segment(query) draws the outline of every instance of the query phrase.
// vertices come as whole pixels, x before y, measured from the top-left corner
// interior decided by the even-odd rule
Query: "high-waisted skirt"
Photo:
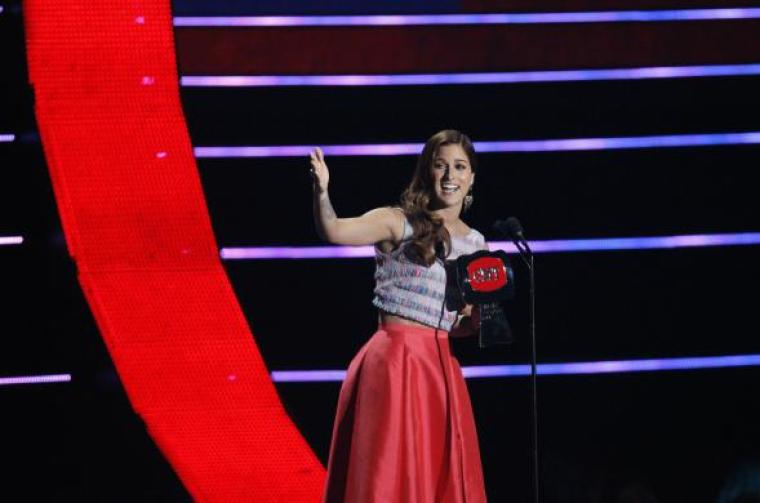
[[[482,502],[486,501],[477,435],[469,396],[458,361],[450,352],[448,333],[430,328],[397,324],[383,324],[361,349],[351,362],[340,392],[330,451],[324,501],[328,503],[346,502],[351,503],[439,503]]]

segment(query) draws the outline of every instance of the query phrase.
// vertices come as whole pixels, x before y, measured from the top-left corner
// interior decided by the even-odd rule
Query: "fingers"
[[[309,155],[311,160],[312,164],[324,164],[324,155],[322,151],[319,147],[317,147],[312,150],[311,150]]]
[[[308,152],[311,166],[310,170],[310,174],[313,180],[321,186],[324,185],[326,188],[327,176],[327,168],[321,148],[317,147]]]
[[[317,147],[309,152],[310,162],[313,170],[321,171],[327,169],[326,164],[324,158],[324,154],[321,148]]]

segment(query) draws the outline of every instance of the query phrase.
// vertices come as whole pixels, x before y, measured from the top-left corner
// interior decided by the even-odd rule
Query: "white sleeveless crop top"
[[[456,283],[455,270],[451,267],[446,267],[443,260],[439,258],[429,267],[420,262],[411,246],[412,226],[405,217],[402,242],[397,248],[389,252],[384,252],[375,246],[376,259],[375,282],[373,305],[385,312],[415,321],[441,330],[450,331],[463,304]],[[488,249],[484,236],[473,228],[466,236],[451,236],[451,252],[446,258],[446,262],[452,261],[461,255],[469,254],[479,250]]]

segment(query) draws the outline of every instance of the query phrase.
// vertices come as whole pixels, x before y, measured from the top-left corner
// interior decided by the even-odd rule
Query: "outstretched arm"
[[[370,211],[358,217],[350,218],[338,218],[330,200],[328,192],[329,174],[322,150],[316,147],[310,154],[311,173],[313,178],[313,206],[315,226],[318,233],[321,238],[331,243],[345,245],[367,245],[385,241],[399,242],[403,229],[403,221],[401,213],[390,208],[378,208]]]

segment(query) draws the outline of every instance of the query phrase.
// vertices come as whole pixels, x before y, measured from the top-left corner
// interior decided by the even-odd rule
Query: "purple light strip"
[[[553,139],[514,141],[487,141],[475,142],[475,149],[481,153],[514,153],[576,151],[653,148],[672,148],[677,147],[760,144],[760,132],[737,133],[700,134],[597,138]],[[194,147],[195,158],[251,158],[274,157],[306,157],[313,146],[238,146]],[[401,143],[399,144],[376,144],[330,145],[322,147],[325,154],[331,156],[383,156],[416,155],[422,150],[422,144],[414,143]]]
[[[5,245],[18,245],[23,243],[23,237],[21,236],[0,236],[0,246]]]
[[[313,147],[309,146],[242,146],[238,147],[194,147],[195,158],[234,158],[241,157],[248,158],[271,157],[300,157],[307,156]],[[416,155],[421,151],[422,144],[377,144],[355,145],[334,145],[322,147],[325,154],[339,156],[383,156]]]
[[[0,142],[11,142],[15,141],[15,135],[13,134],[0,134]]]
[[[476,142],[476,146],[479,152],[546,152],[569,151],[604,150],[648,148],[666,148],[690,146],[701,146],[751,144],[760,144],[760,132],[749,132],[745,133],[700,134],[684,135],[669,135],[634,137],[569,139],[516,141]]]
[[[737,64],[735,65],[710,65],[577,70],[534,71],[469,73],[424,74],[356,75],[313,75],[291,76],[181,76],[182,87],[268,87],[291,86],[385,86],[430,85],[499,84],[577,81],[624,80],[731,76],[760,75],[760,64]]]
[[[354,258],[361,258],[374,257],[374,250],[372,246],[319,246],[315,247],[225,247],[220,250],[221,259],[228,260],[294,259]]]
[[[536,253],[579,252],[596,251],[637,250],[724,246],[744,246],[760,244],[760,232],[748,233],[718,234],[619,238],[554,240],[530,241],[530,247]],[[373,246],[319,246],[317,247],[225,247],[220,250],[220,255],[223,260],[318,259],[369,258],[375,257]],[[513,243],[505,241],[489,242],[490,250],[502,249],[508,253],[517,253]]]
[[[72,379],[71,374],[54,374],[50,375],[27,376],[5,377],[0,377],[0,386],[20,385],[29,384],[38,384],[51,383],[70,382]]]
[[[760,366],[760,354],[709,357],[695,357],[652,359],[564,363],[546,363],[537,365],[537,372],[541,375],[579,375],[680,370],[715,369],[754,366]],[[345,378],[346,372],[341,370],[308,370],[304,371],[271,371],[271,377],[274,382],[288,383],[299,382],[339,382]],[[485,378],[526,376],[530,374],[530,366],[525,364],[515,364],[511,365],[491,365],[462,367],[464,378]]]
[[[353,26],[407,26],[539,24],[574,23],[650,22],[694,21],[760,18],[760,8],[716,8],[711,9],[607,11],[585,12],[464,14],[404,15],[377,15],[277,16],[233,16],[203,17],[179,16],[174,18],[174,27],[330,27]]]
[[[724,246],[743,246],[760,244],[760,233],[734,233],[730,234],[685,235],[646,237],[585,239],[567,240],[554,240],[534,241],[530,242],[531,249],[537,253],[600,251],[631,250],[664,249]],[[511,253],[517,253],[512,242],[490,242],[491,249],[502,249]]]

